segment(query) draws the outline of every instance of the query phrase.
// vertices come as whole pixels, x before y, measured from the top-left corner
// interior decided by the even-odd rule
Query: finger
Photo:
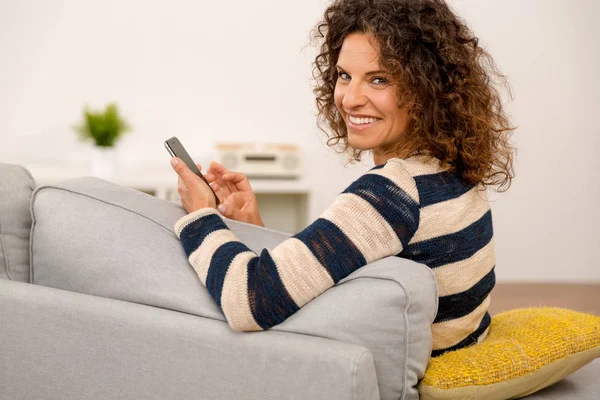
[[[211,173],[206,173],[208,174],[204,174],[205,179],[210,183],[214,182],[216,181],[216,177],[215,175]]]
[[[231,219],[234,215],[236,210],[236,205],[234,200],[234,196],[229,196],[218,208],[219,212],[223,215]]]
[[[219,163],[215,161],[213,161],[209,164],[208,171],[208,172],[213,173],[217,175],[221,175],[225,173],[230,172],[229,171],[226,167]]]
[[[217,208],[218,211],[224,216],[229,218],[231,214],[230,211],[230,207],[225,203],[221,203]]]
[[[223,174],[230,172],[230,171],[226,169],[223,165],[215,161],[212,161],[209,165],[208,170],[207,168],[207,173],[211,174],[215,176],[215,179],[219,179],[221,178]]]
[[[221,187],[229,192],[229,194],[239,190],[234,183],[227,182],[222,179],[223,175],[226,174],[231,173],[231,171],[221,164],[213,160],[209,165],[208,172],[214,174],[217,181]]]
[[[208,173],[204,175],[204,176],[211,186],[212,188],[212,184],[215,184],[221,187],[225,186],[225,183],[220,177],[210,173]]]
[[[223,175],[222,179],[226,182],[235,185],[238,190],[245,191],[250,191],[252,190],[248,180],[245,174],[234,172],[230,172],[230,173]]]
[[[223,192],[222,195],[227,196],[231,194],[233,189],[234,191],[236,186],[229,186],[226,182],[222,180],[222,174],[225,172],[229,172],[225,167],[218,163],[213,161],[209,166],[207,172],[208,172],[205,176],[209,182],[216,182],[219,186]]]
[[[220,203],[221,203],[225,200],[228,195],[228,193],[224,192],[223,188],[216,183],[217,182],[213,182],[209,184],[211,188],[216,195]]]
[[[226,182],[219,178],[215,177],[216,178],[212,181],[209,180],[209,183],[215,192],[220,190],[220,196],[225,197],[229,196],[232,192],[230,191],[228,186]]]
[[[198,182],[197,181],[201,179],[187,167],[183,161],[177,157],[173,157],[171,160],[171,166],[188,187],[193,184]]]
[[[223,195],[228,195],[229,193],[229,191],[227,190],[222,186],[215,182],[213,182],[209,184],[212,190],[216,192],[220,192],[222,196]]]

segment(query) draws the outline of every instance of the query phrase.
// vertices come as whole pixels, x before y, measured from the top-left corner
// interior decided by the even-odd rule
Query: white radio
[[[251,178],[283,178],[287,179],[300,178],[302,174],[302,160],[299,147],[293,144],[257,143],[216,143],[215,148],[217,153],[217,157],[224,166],[232,171],[244,173]]]

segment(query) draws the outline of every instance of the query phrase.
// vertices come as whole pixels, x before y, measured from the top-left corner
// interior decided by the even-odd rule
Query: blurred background
[[[79,141],[73,126],[81,121],[84,107],[101,108],[114,101],[132,129],[115,146],[113,181],[141,189],[168,197],[164,189],[177,185],[162,142],[177,135],[197,162],[204,163],[217,157],[217,143],[283,143],[297,146],[302,165],[301,175],[284,179],[252,179],[267,226],[294,232],[319,216],[346,186],[373,165],[368,156],[361,164],[346,165],[346,158],[327,148],[323,135],[316,126],[311,74],[316,49],[310,44],[310,32],[321,16],[329,1],[235,0],[229,1],[145,0],[0,0],[0,161],[28,166],[40,184],[88,173],[94,145]],[[490,193],[494,219],[498,282],[498,294],[510,301],[536,303],[535,299],[518,297],[534,293],[533,283],[552,300],[563,297],[590,311],[600,313],[600,162],[596,154],[600,146],[600,128],[595,119],[600,112],[600,25],[600,2],[593,0],[450,0],[450,5],[468,22],[512,85],[514,100],[505,95],[506,107],[518,129],[512,138],[518,149],[516,177],[510,190],[502,194]]]

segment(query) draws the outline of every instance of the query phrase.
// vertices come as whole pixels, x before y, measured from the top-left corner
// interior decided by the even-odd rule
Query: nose
[[[361,82],[351,82],[346,86],[346,90],[343,96],[342,101],[342,106],[346,109],[352,109],[366,105],[368,100],[362,88]]]

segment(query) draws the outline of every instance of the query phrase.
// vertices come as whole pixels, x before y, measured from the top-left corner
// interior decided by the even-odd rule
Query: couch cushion
[[[31,225],[31,217],[29,207],[31,195],[35,187],[34,180],[28,171],[20,166],[0,163],[0,278],[26,282],[30,281],[29,244]]]
[[[33,217],[32,242],[33,282],[37,284],[175,310],[225,322],[224,316],[196,275],[173,231],[173,225],[186,213],[180,206],[94,178],[80,178],[55,186],[37,188],[32,204]],[[417,383],[424,373],[431,349],[431,325],[437,310],[437,291],[433,275],[428,267],[392,256],[361,268],[309,303],[285,321],[272,329],[329,338],[366,347],[374,357],[381,399],[418,399]],[[264,248],[271,248],[291,235],[230,220],[225,221],[241,241],[257,252]]]

